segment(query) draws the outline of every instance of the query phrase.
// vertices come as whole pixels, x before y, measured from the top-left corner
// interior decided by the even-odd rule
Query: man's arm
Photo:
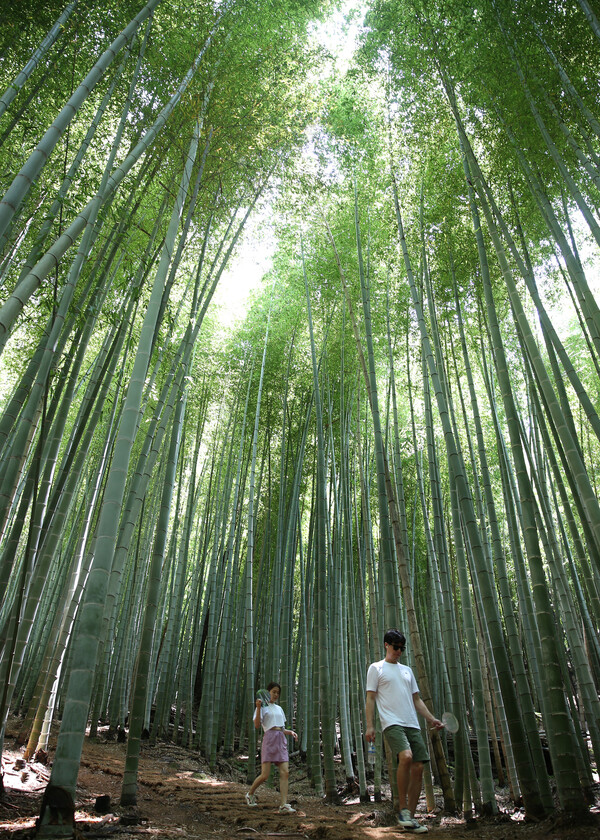
[[[444,728],[444,724],[431,713],[421,698],[419,693],[417,692],[413,694],[413,700],[416,711],[435,729],[439,729]]]
[[[374,713],[375,705],[375,698],[376,692],[372,691],[366,691],[366,705],[365,710],[367,727],[365,736],[367,741],[375,741]]]

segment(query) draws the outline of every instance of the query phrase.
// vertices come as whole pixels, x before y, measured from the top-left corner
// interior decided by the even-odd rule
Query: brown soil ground
[[[249,808],[245,802],[245,761],[241,758],[219,762],[213,773],[197,754],[168,743],[143,747],[140,765],[137,809],[125,809],[118,806],[126,746],[114,740],[86,741],[79,775],[75,817],[78,838],[112,837],[124,840],[216,840],[284,838],[307,838],[311,840],[386,840],[409,835],[394,824],[390,801],[361,804],[355,792],[341,791],[341,805],[329,805],[316,796],[307,779],[305,766],[295,757],[290,763],[290,802],[296,810],[295,814],[279,815],[276,772],[258,791],[259,807]],[[597,802],[586,824],[577,824],[560,814],[541,823],[525,821],[522,811],[506,804],[498,817],[466,821],[442,814],[440,797],[440,809],[426,814],[423,798],[417,815],[427,827],[431,840],[600,840],[600,808]],[[23,762],[22,751],[12,748],[8,736],[3,761],[5,796],[0,802],[0,838],[8,840],[27,840],[35,836],[35,818],[39,813],[42,795],[50,774],[49,765]],[[102,815],[95,811],[96,799],[110,796],[109,812]]]

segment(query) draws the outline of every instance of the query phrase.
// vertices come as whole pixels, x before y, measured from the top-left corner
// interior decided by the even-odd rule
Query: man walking
[[[418,686],[411,668],[399,662],[406,645],[405,635],[395,629],[390,629],[384,634],[385,658],[370,665],[367,675],[366,708],[366,720],[367,724],[366,739],[371,742],[375,740],[374,711],[376,703],[384,735],[397,761],[398,824],[406,830],[417,834],[427,832],[427,828],[413,818],[421,791],[424,762],[429,761],[428,750],[422,737],[417,712],[435,729],[443,729],[443,723],[430,712],[420,696]]]

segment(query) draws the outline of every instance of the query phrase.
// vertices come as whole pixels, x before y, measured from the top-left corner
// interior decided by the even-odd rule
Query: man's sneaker
[[[248,792],[245,794],[245,798],[248,806],[252,807],[256,807],[257,805],[257,799],[255,794],[251,794]]]
[[[289,803],[285,803],[279,807],[279,812],[282,813],[295,813],[296,811]]]
[[[399,826],[403,828],[410,829],[414,829],[416,821],[412,817],[408,809],[402,809],[397,815],[397,821]]]
[[[427,833],[428,829],[411,816],[409,809],[404,809],[398,813],[397,818],[398,825],[410,833],[417,834]]]

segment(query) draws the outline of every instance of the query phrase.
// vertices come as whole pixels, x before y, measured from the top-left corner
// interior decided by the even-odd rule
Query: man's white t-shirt
[[[391,725],[399,725],[419,729],[420,725],[414,703],[413,694],[419,691],[414,675],[410,667],[399,663],[390,663],[385,660],[373,663],[368,668],[366,690],[375,692],[375,699],[383,731]]]
[[[283,727],[285,724],[286,716],[281,706],[271,703],[267,706],[261,706],[261,723],[265,732],[274,727]]]

